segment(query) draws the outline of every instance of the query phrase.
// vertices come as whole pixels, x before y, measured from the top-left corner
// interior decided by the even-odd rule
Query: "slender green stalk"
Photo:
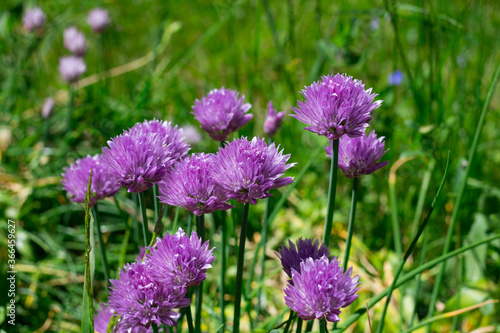
[[[403,258],[394,277],[393,281],[389,289],[388,294],[384,308],[378,326],[377,333],[383,333],[384,322],[388,307],[392,294],[392,293],[396,286],[397,281],[399,277],[403,270],[405,264],[407,260],[410,256],[414,249],[420,237],[424,231],[430,219],[430,217],[435,207],[436,202],[442,189],[446,179],[450,156],[449,152],[443,177],[440,185],[429,210],[417,233],[412,241]]]
[[[237,268],[235,288],[235,293],[234,316],[233,321],[234,325],[233,329],[233,333],[239,333],[241,306],[242,287],[244,258],[246,238],[247,221],[248,219],[249,203],[244,203],[243,210],[240,235],[238,253]]]
[[[220,333],[224,333],[224,329],[226,321],[225,316],[225,298],[224,300],[225,292],[225,275],[226,271],[227,245],[227,230],[226,219],[227,215],[225,210],[220,212],[221,219],[220,223],[221,233],[220,256],[221,266],[220,272],[219,291],[220,322],[221,328],[219,331]],[[224,143],[222,140],[219,145],[224,149]]]
[[[195,333],[194,327],[193,325],[193,321],[191,309],[191,307],[190,305],[185,308],[186,310],[186,320],[188,324],[188,329],[189,333]],[[191,296],[188,291],[188,298],[191,299]]]
[[[197,288],[196,303],[195,326],[195,333],[201,333],[201,317],[202,309],[203,287],[203,282],[201,282]],[[197,227],[198,235],[202,240],[203,243],[205,240],[205,238],[204,213],[203,215],[197,216]]]
[[[302,332],[303,320],[299,317],[297,320],[297,326],[296,333],[300,333]]]
[[[157,325],[153,323],[152,326],[153,333],[159,333],[158,327]]]
[[[74,90],[71,84],[69,86],[69,101],[68,105],[67,122],[67,134],[70,135],[72,130],[72,122],[74,106]]]
[[[332,158],[330,172],[330,177],[328,194],[327,213],[325,219],[323,241],[327,247],[329,247],[333,222],[333,216],[335,203],[336,191],[337,179],[338,165],[338,161],[339,139],[333,141],[332,146]]]
[[[154,184],[153,187],[153,201],[154,203],[155,223],[158,221],[159,217],[159,205],[160,205],[158,201],[158,185]]]
[[[139,192],[141,193],[138,193],[140,212],[141,210],[142,224],[143,238],[144,242],[144,246],[147,247],[148,245],[147,238],[147,227],[148,221],[147,216],[145,203],[144,192]]]
[[[412,327],[417,313],[418,296],[420,291],[421,281],[421,275],[419,275],[417,279],[417,281],[414,294],[415,296],[413,311],[409,326]],[[424,264],[425,262],[425,257],[427,249],[428,239],[429,233],[429,229],[425,229],[423,243],[420,258],[419,264],[420,266]]]
[[[399,227],[399,217],[397,203],[397,199],[395,183],[395,176],[393,181],[390,176],[389,181],[389,194],[391,213],[392,228],[393,230],[394,248],[396,253],[398,257],[401,257],[402,253],[401,233]]]
[[[295,315],[294,311],[290,309],[289,316],[288,320],[286,321],[286,325],[284,330],[283,333],[288,333],[289,330],[294,319]]]
[[[90,217],[90,207],[89,207],[92,179],[92,169],[90,173],[88,185],[85,197],[85,264],[84,283],[82,305],[82,311],[81,332],[90,333],[94,332],[94,304],[93,300],[94,268],[94,259],[93,243],[94,245],[92,220]]]
[[[98,204],[96,203],[91,209],[93,217],[95,222],[99,245],[104,274],[106,283],[108,283],[109,279],[109,267],[107,259],[106,250],[104,242],[102,236],[101,226],[98,211],[98,207],[97,209]]]
[[[473,163],[483,125],[495,88],[500,77],[500,63],[498,65],[489,89],[487,95],[483,108],[480,115],[474,136],[471,148],[469,152],[467,167],[459,185],[458,191],[452,214],[451,220],[446,237],[445,244],[443,251],[443,255],[448,253],[450,249],[456,222],[459,214],[461,203],[467,180],[469,174]],[[433,316],[445,269],[445,265],[442,264],[436,278],[429,306],[428,313],[429,318]],[[425,331],[430,332],[430,325],[428,325]]]
[[[344,273],[348,267],[348,263],[350,252],[352,241],[354,227],[354,223],[356,211],[357,199],[359,182],[359,178],[354,178],[353,181],[352,197],[351,202],[351,206],[348,227],[348,233],[346,242],[346,246],[344,260],[343,264],[344,268]]]
[[[312,320],[308,320],[310,321],[307,321],[306,329],[305,333],[311,332],[314,324],[314,321]]]
[[[266,198],[265,203],[265,209],[263,219],[263,223],[261,235],[262,235],[262,254],[260,266],[261,270],[258,281],[257,302],[255,308],[256,316],[255,321],[257,322],[260,311],[261,305],[261,300],[262,286],[265,273],[266,246],[267,238],[268,227],[268,223],[269,205],[270,207],[269,200],[271,198]]]
[[[474,248],[493,241],[500,239],[500,234],[497,234],[474,243],[460,248],[447,254],[434,259],[414,269],[401,277],[396,284],[396,288],[401,286],[414,279],[418,275],[427,270],[449,259]],[[332,332],[342,332],[358,320],[360,316],[364,314],[381,300],[388,294],[391,287],[388,287],[370,299],[368,303],[360,308],[353,314],[343,321],[342,325]]]
[[[180,209],[181,208],[177,206],[175,211],[174,222],[173,220],[172,230],[171,228],[172,233],[175,233],[177,228],[178,221]],[[190,218],[190,214],[189,217],[187,218]]]
[[[328,332],[326,320],[325,319],[321,319],[320,321],[319,319],[319,332],[322,333],[326,333]]]
[[[463,279],[464,257],[457,258],[458,262],[458,280],[456,296],[456,307],[458,311],[460,309],[461,297],[461,289],[463,281]],[[462,316],[458,315],[454,316],[452,321],[451,332],[456,332],[456,330],[458,323],[459,318]]]

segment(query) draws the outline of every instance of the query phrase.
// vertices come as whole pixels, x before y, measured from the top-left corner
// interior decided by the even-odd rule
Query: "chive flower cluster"
[[[304,123],[312,125],[304,129],[325,136],[329,139],[329,144],[325,147],[327,154],[331,159],[333,140],[339,140],[339,153],[338,166],[346,177],[352,178],[370,174],[389,163],[387,162],[376,163],[387,151],[384,147],[383,137],[378,138],[373,130],[367,137],[365,129],[369,126],[372,112],[380,106],[383,101],[374,101],[376,94],[372,93],[372,89],[365,89],[364,84],[360,81],[346,75],[337,74],[333,75],[323,76],[321,80],[305,87],[302,93],[304,101],[298,101],[298,108],[292,107],[294,113],[293,117]]]
[[[119,273],[119,278],[111,280],[111,285],[109,297],[109,304],[102,304],[95,321],[95,331],[105,333],[110,319],[115,311],[119,319],[115,329],[119,332],[153,332],[152,325],[176,326],[180,314],[177,310],[190,305],[190,300],[186,297],[188,288],[197,285],[206,278],[206,273],[214,259],[213,252],[214,248],[209,249],[209,241],[203,242],[194,231],[189,238],[180,228],[177,233],[172,235],[168,233],[162,238],[158,239],[155,247],[149,247],[150,254],[145,257],[125,266]]]
[[[313,242],[312,239],[299,239],[296,246],[289,240],[289,247],[284,246],[280,249],[279,254],[285,273],[291,278],[285,289],[285,303],[301,318],[305,320],[322,319],[332,322],[339,322],[340,309],[351,305],[357,298],[359,276],[352,278],[352,267],[345,271],[336,257],[329,259],[329,249],[323,244],[319,245],[317,240]]]

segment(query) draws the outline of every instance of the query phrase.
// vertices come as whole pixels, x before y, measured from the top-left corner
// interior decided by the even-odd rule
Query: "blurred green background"
[[[82,156],[99,153],[108,140],[136,122],[155,118],[199,126],[190,113],[194,100],[221,86],[239,91],[252,106],[253,120],[237,134],[262,137],[267,101],[290,113],[302,88],[325,74],[345,73],[361,80],[385,101],[374,114],[371,127],[386,140],[388,167],[362,179],[351,262],[362,281],[359,299],[340,316],[344,318],[390,284],[400,258],[392,234],[392,221],[398,222],[403,250],[407,249],[419,223],[428,208],[443,176],[447,153],[451,152],[450,172],[430,224],[425,262],[441,254],[459,183],[463,179],[468,153],[487,91],[500,58],[500,1],[427,1],[306,1],[302,0],[190,1],[21,1],[3,0],[0,4],[0,194],[1,262],[6,262],[7,218],[17,221],[17,331],[80,331],[84,238],[83,209],[68,200],[59,180],[63,168]],[[321,238],[326,205],[329,164],[323,149],[327,139],[302,129],[305,125],[287,116],[275,139],[297,165],[288,172],[295,177],[312,158],[312,164],[290,195],[271,226],[267,253],[263,309],[257,317],[251,302],[244,303],[243,331],[268,331],[288,317],[281,291],[286,281],[275,252],[284,241],[302,236]],[[460,209],[453,247],[476,242],[500,230],[500,171],[500,96],[494,93]],[[448,261],[444,283],[440,291],[437,315],[500,297],[500,241]],[[117,196],[121,212],[111,199],[100,205],[113,275],[117,272],[124,248],[126,262],[136,259],[139,241],[133,231],[128,241],[125,235],[137,213],[136,199],[123,191]],[[75,105],[72,134],[65,136],[68,89],[57,71],[59,57],[69,54],[62,46],[62,31],[73,24],[88,37],[87,72],[75,86]],[[394,294],[385,331],[395,333],[408,328],[415,311],[415,323],[426,315],[437,267],[422,273],[420,292],[415,295],[416,279]],[[343,256],[350,203],[351,180],[340,177],[334,221],[333,255]],[[466,332],[485,327],[491,332],[498,328],[500,306],[490,304],[459,316],[458,329]],[[209,333],[218,327],[216,285],[218,270],[217,260],[208,278],[205,317]],[[247,268],[256,257],[264,203],[251,208]],[[26,9],[37,4],[48,15],[45,29],[35,35],[23,30],[22,15]],[[85,20],[89,10],[97,6],[108,9],[113,23],[103,35],[93,33]],[[108,299],[100,263],[96,258],[96,301]],[[202,141],[192,146],[192,152],[215,152],[218,146],[204,132]],[[56,97],[55,114],[46,121],[39,114],[45,97]],[[247,301],[256,287],[259,267],[245,273]],[[390,85],[387,78],[397,69],[404,73],[401,86]],[[421,241],[407,264],[407,270],[420,264]],[[229,299],[236,268],[235,257],[231,258],[228,271]],[[433,323],[434,332],[450,331],[450,318]],[[355,332],[370,332],[366,315],[353,326]],[[383,302],[369,312],[375,329]],[[171,208],[165,217],[166,229],[170,228],[176,210]],[[189,214],[181,209],[178,222],[185,228]],[[271,206],[281,198],[286,188],[271,197]],[[110,70],[111,77],[100,81],[101,70]],[[220,241],[212,224],[213,245]],[[4,313],[0,308],[0,324],[5,328]],[[5,267],[1,267],[1,286],[4,282]],[[49,134],[44,144],[42,138],[45,127]],[[147,193],[148,204],[152,208],[152,193]],[[390,170],[396,182],[389,183]],[[2,306],[8,300],[2,291]]]

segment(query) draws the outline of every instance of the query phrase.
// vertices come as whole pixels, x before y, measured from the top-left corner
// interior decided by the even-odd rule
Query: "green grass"
[[[300,90],[324,74],[346,73],[361,80],[385,101],[374,115],[371,127],[386,138],[388,167],[360,179],[355,227],[349,262],[362,281],[359,299],[342,313],[339,329],[352,322],[357,333],[367,330],[366,302],[374,332],[379,323],[389,286],[439,187],[450,151],[448,176],[423,236],[409,257],[388,305],[385,332],[409,331],[414,326],[429,326],[432,332],[450,331],[454,320],[442,314],[500,298],[500,241],[496,236],[500,229],[500,146],[499,89],[492,90],[490,103],[486,99],[500,58],[500,3],[496,1],[318,1],[142,1],[38,1],[47,16],[47,25],[40,37],[29,35],[22,28],[23,1],[9,0],[0,3],[0,256],[2,264],[7,260],[7,218],[17,221],[17,331],[32,332],[43,327],[47,331],[80,331],[86,247],[84,208],[69,201],[59,182],[63,167],[88,154],[97,154],[107,141],[140,120],[158,118],[198,126],[190,112],[195,99],[220,86],[239,90],[253,106],[254,119],[237,134],[246,136],[263,135],[262,127],[269,99],[282,111],[296,105]],[[330,162],[321,151],[304,174],[300,173],[327,140],[303,129],[305,125],[288,116],[274,139],[298,164],[287,173],[300,179],[296,185],[275,192],[270,199],[269,227],[260,313],[255,313],[255,296],[261,271],[259,246],[265,201],[250,209],[243,290],[241,332],[267,332],[289,318],[282,293],[286,280],[274,253],[284,241],[302,236],[321,239],[326,209]],[[123,262],[134,261],[143,242],[141,226],[135,229],[140,212],[138,199],[122,190],[116,199],[99,203],[100,224],[107,250],[110,277],[115,277]],[[69,53],[62,47],[62,31],[74,24],[87,35],[88,45],[86,78],[95,75],[95,83],[74,89],[73,133],[65,135],[69,99],[68,88],[58,75],[58,58]],[[339,174],[331,243],[332,254],[343,258],[350,209],[352,181]],[[456,330],[466,331],[500,324],[500,305],[490,303],[456,316]],[[220,265],[217,258],[204,286],[203,322],[211,333],[220,328],[217,289]],[[235,294],[236,248],[241,209],[234,209],[228,217],[227,295]],[[100,54],[100,39],[86,24],[87,11],[99,5],[109,10],[113,24],[102,36],[104,62]],[[107,291],[100,255],[95,256],[94,294],[96,302],[107,300]],[[189,212],[170,208],[164,218],[165,230],[172,230],[172,225],[188,228]],[[44,98],[56,97],[55,114],[45,122],[39,114]],[[191,148],[195,152],[215,152],[219,145],[203,133],[203,140]],[[218,247],[217,217],[207,218],[207,237]],[[404,72],[403,84],[395,88],[387,83],[388,74],[397,69]],[[154,221],[153,190],[144,193],[149,221]],[[430,319],[429,306],[438,274],[444,277],[434,292],[437,307]],[[233,305],[231,296],[226,303],[226,319],[232,323]],[[97,74],[105,66],[114,75],[103,82]],[[45,149],[42,143],[44,125],[49,128]],[[455,251],[479,242],[484,242],[467,252]],[[0,327],[7,329],[3,311],[0,307]],[[435,261],[447,253],[454,254],[444,263]],[[484,106],[484,125],[477,130]],[[8,301],[2,290],[1,306]],[[373,21],[379,20],[380,26],[372,30]],[[401,236],[393,238],[395,227]],[[5,282],[3,265],[0,278]]]

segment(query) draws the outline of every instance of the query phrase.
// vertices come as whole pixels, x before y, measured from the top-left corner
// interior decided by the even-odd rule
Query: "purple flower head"
[[[305,239],[299,238],[296,244],[289,240],[289,248],[283,245],[279,251],[278,257],[280,258],[284,271],[291,279],[292,275],[292,269],[300,273],[301,271],[301,262],[309,258],[314,260],[322,258],[323,256],[330,257],[330,252],[324,243],[319,244],[319,240]]]
[[[322,80],[305,87],[301,93],[305,100],[304,102],[298,101],[298,108],[292,107],[294,112],[293,117],[302,122],[311,125],[305,129],[326,137],[331,140],[336,140],[345,134],[350,137],[357,137],[362,135],[371,118],[371,112],[380,106],[382,101],[373,101],[376,94],[372,94],[370,89],[365,90],[362,82],[346,75],[337,74],[333,75],[323,76]]]
[[[38,7],[34,7],[34,8],[26,10],[24,14],[22,19],[24,28],[28,31],[31,32],[35,30],[43,28],[44,25],[46,20],[46,16],[44,12]]]
[[[100,308],[101,309],[97,310],[97,314],[94,319],[94,331],[98,333],[106,333],[109,322],[111,318],[114,314],[114,310],[113,309],[109,307],[109,305],[105,303],[101,303]]]
[[[157,271],[157,267],[151,266],[144,262],[133,262],[135,263],[125,265],[124,269],[120,271],[118,280],[110,280],[112,285],[109,296],[109,306],[115,310],[120,317],[117,327],[118,330],[127,330],[135,332],[138,328],[140,332],[148,332],[152,324],[160,325],[177,326],[176,320],[180,317],[179,313],[173,311],[190,305],[189,299],[185,298],[186,291],[186,287],[173,288],[152,278],[152,272]]]
[[[402,83],[403,79],[403,74],[401,71],[397,70],[395,71],[389,75],[388,80],[389,85],[398,86]]]
[[[47,119],[52,115],[54,110],[55,102],[54,98],[50,97],[45,99],[41,112],[42,118]]]
[[[100,8],[95,8],[89,12],[87,20],[88,23],[91,27],[93,31],[97,33],[101,33],[104,32],[109,25],[110,23],[110,19],[107,10]]]
[[[220,148],[214,159],[213,170],[213,179],[218,184],[228,193],[228,197],[242,203],[249,203],[256,204],[257,200],[271,196],[269,192],[272,189],[283,187],[293,182],[293,177],[287,177],[279,178],[284,174],[286,170],[295,165],[295,163],[286,164],[290,155],[282,155],[283,151],[273,143],[268,146],[264,139],[254,138],[250,141],[246,138],[236,139],[231,142],[226,143],[225,148]]]
[[[68,56],[59,58],[59,71],[64,80],[69,83],[73,83],[77,81],[86,71],[86,67],[85,63],[82,58],[77,57],[73,56]]]
[[[126,187],[128,191],[138,193],[148,189],[155,183],[158,183],[170,169],[175,161],[186,156],[189,149],[189,145],[183,141],[182,131],[178,130],[177,126],[173,127],[170,122],[164,121],[152,120],[137,124],[123,134],[108,141],[108,147],[102,148],[102,158],[111,166],[113,174],[118,180],[121,185]]]
[[[191,125],[187,125],[182,127],[181,128],[185,137],[185,141],[190,144],[195,144],[201,141],[202,137],[200,132],[199,132],[197,128]]]
[[[370,174],[390,163],[387,161],[376,163],[388,150],[384,150],[384,137],[377,138],[375,131],[373,131],[367,136],[365,132],[363,136],[355,138],[341,137],[339,144],[339,155],[338,166],[346,177],[351,178],[359,177]],[[326,146],[325,149],[327,153],[328,157],[332,158],[332,150],[331,146]]]
[[[112,176],[110,168],[98,155],[92,156],[88,155],[87,157],[79,159],[73,164],[63,169],[64,170],[62,183],[64,188],[70,196],[72,201],[80,203],[84,203],[89,180],[90,172],[92,169],[92,181],[89,206],[92,206],[96,204],[98,200],[115,195],[119,191],[120,187],[116,179]]]
[[[268,113],[266,118],[264,124],[263,128],[266,135],[270,137],[274,136],[279,128],[281,127],[282,119],[284,117],[285,113],[284,111],[278,112],[276,112],[272,105],[272,101],[268,101]]]
[[[288,284],[285,290],[285,303],[303,319],[306,320],[321,319],[326,318],[327,321],[334,322],[341,321],[338,316],[341,312],[340,309],[349,305],[358,297],[357,293],[359,276],[351,278],[352,266],[343,273],[343,269],[336,257],[334,257],[330,260],[325,256],[319,259],[308,258],[300,264],[301,271],[292,270],[292,283]]]
[[[236,131],[250,121],[253,116],[252,114],[245,114],[252,106],[248,103],[243,103],[244,96],[240,96],[236,90],[230,90],[223,87],[220,89],[215,89],[209,92],[207,96],[195,101],[192,113],[200,123],[202,128],[216,141],[224,141],[231,133]]]
[[[155,268],[151,271],[152,277],[156,280],[169,286],[175,289],[199,285],[206,277],[207,270],[213,266],[211,264],[214,259],[213,253],[214,248],[209,249],[209,240],[202,244],[202,240],[197,236],[196,232],[192,232],[189,238],[183,230],[179,228],[178,233],[171,235],[168,233],[161,239],[157,242],[156,247],[149,247],[151,254],[146,254],[149,265]]]
[[[180,206],[192,212],[198,216],[205,214],[211,213],[217,210],[225,210],[234,207],[226,203],[228,199],[226,191],[222,190],[212,177],[213,169],[213,155],[202,154],[195,154],[176,163],[173,170],[166,174],[165,178],[159,183],[160,194],[159,198],[162,203],[166,203],[172,206]]]
[[[86,40],[84,34],[80,32],[77,28],[73,26],[68,28],[64,30],[63,37],[64,42],[64,47],[71,52],[76,56],[80,57],[84,56],[87,50]]]

